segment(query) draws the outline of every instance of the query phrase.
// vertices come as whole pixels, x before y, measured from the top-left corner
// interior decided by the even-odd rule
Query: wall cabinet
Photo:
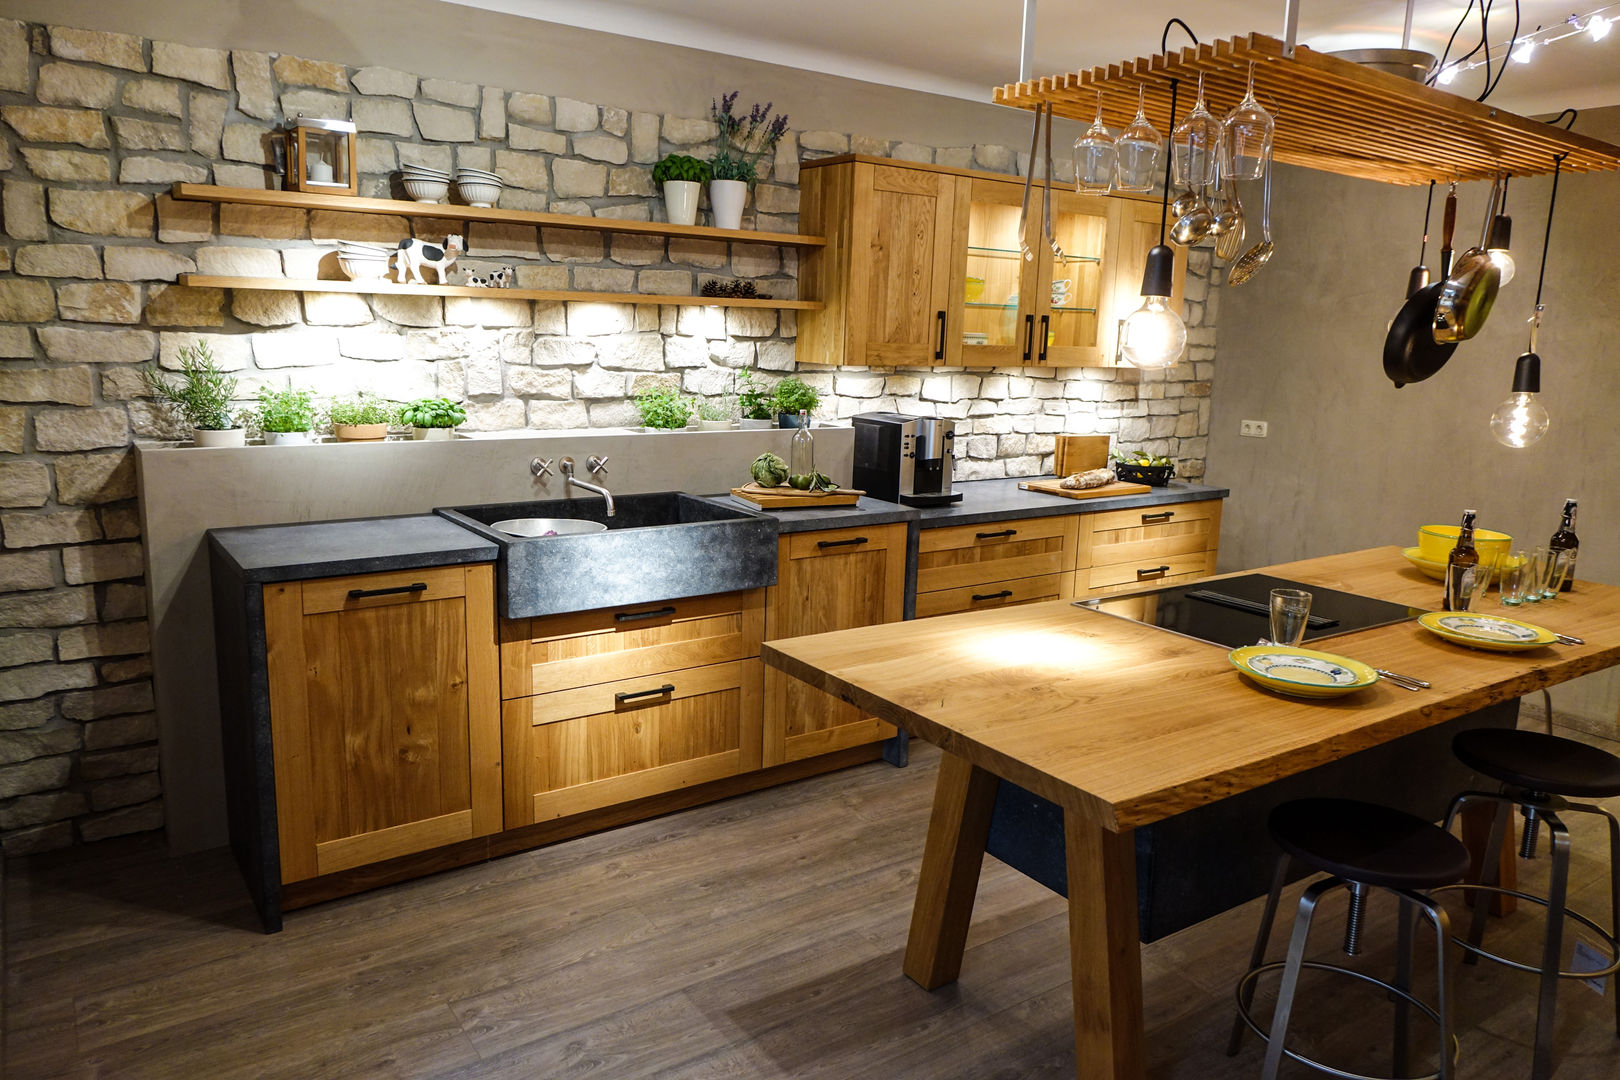
[[[266,585],[263,594],[281,881],[297,881],[496,832],[502,828],[500,722],[493,567],[480,564]]]
[[[811,363],[880,366],[1112,366],[1117,322],[1136,307],[1146,252],[1158,239],[1159,202],[1126,197],[1085,197],[1066,190],[1032,190],[1030,214],[1019,230],[1024,184],[1017,178],[847,155],[802,166],[801,228],[827,238],[827,246],[806,251],[801,275],[807,297],[825,306],[800,316],[800,359]],[[1042,237],[1043,199],[1050,199],[1058,253]],[[1174,304],[1180,305],[1186,266],[1186,249],[1177,249]]]

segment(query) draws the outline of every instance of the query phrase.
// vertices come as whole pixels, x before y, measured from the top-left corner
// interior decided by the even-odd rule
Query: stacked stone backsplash
[[[663,218],[650,169],[668,151],[708,155],[716,132],[711,121],[574,101],[553,87],[498,88],[291,56],[198,48],[124,35],[0,20],[0,143],[4,236],[0,254],[0,840],[11,855],[162,827],[163,818],[131,443],[180,434],[143,394],[139,368],[150,360],[172,369],[183,346],[200,341],[238,378],[242,399],[289,380],[327,395],[366,387],[394,400],[440,394],[466,403],[471,431],[635,425],[631,396],[641,379],[666,379],[705,399],[732,395],[738,369],[795,370],[793,311],[447,297],[229,290],[176,286],[178,273],[307,278],[333,274],[330,240],[467,237],[469,269],[514,265],[520,287],[659,295],[695,293],[707,277],[748,278],[778,298],[796,295],[797,250],[773,246],[172,200],[173,181],[277,188],[268,168],[274,131],[295,114],[354,119],[363,194],[400,196],[393,173],[404,162],[494,169],[509,181],[501,206],[638,220]],[[1027,473],[1047,468],[1057,432],[1107,432],[1183,460],[1183,476],[1202,476],[1216,303],[1206,252],[1194,252],[1188,290],[1193,360],[1160,377],[1115,370],[835,369],[798,364],[800,375],[827,394],[826,417],[883,408],[962,419],[960,479]],[[1012,173],[1029,166],[1004,146],[929,147],[825,131],[791,131],[765,167],[744,223],[760,230],[796,232],[799,160],[844,151]]]

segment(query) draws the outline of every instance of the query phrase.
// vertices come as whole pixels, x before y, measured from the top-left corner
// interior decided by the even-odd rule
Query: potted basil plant
[[[738,377],[738,402],[740,413],[739,427],[744,430],[769,428],[775,425],[772,403],[772,389],[757,381],[757,373],[745,369]]]
[[[697,218],[699,202],[703,187],[711,178],[711,170],[708,163],[686,155],[672,154],[666,156],[653,167],[653,180],[662,186],[669,224],[694,225]]]
[[[692,402],[670,387],[656,384],[641,391],[634,397],[634,403],[640,414],[646,430],[653,432],[681,430],[688,426],[693,416],[694,411]]]
[[[715,227],[725,229],[739,229],[749,187],[758,179],[760,159],[773,150],[787,130],[788,117],[784,114],[771,115],[772,103],[753,105],[745,117],[733,113],[740,92],[734,91],[711,103],[711,116],[718,128],[717,149],[710,163],[712,178],[708,187]]]
[[[820,403],[819,393],[796,376],[789,376],[776,384],[771,396],[771,407],[777,415],[778,423],[781,428],[798,428],[800,411],[813,412]]]
[[[369,392],[361,392],[347,397],[334,398],[328,406],[328,416],[335,437],[341,442],[380,441],[385,439],[390,425],[398,421],[399,405],[386,401]]]
[[[168,382],[154,367],[143,368],[141,374],[147,390],[174,415],[193,428],[193,444],[199,448],[241,446],[245,444],[245,429],[234,421],[231,404],[237,388],[236,378],[218,368],[207,345],[201,342],[181,347],[178,354],[180,383]]]
[[[259,391],[259,403],[255,412],[255,424],[264,435],[266,445],[306,445],[315,442],[316,410],[312,391],[294,387],[290,384],[280,389],[266,387]]]
[[[421,398],[409,403],[400,412],[400,422],[411,425],[413,439],[430,441],[453,440],[455,427],[466,420],[466,412],[461,406],[446,398]]]

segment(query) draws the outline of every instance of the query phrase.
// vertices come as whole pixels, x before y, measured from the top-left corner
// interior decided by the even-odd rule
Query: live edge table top
[[[1383,682],[1342,698],[1309,701],[1284,697],[1250,684],[1228,661],[1225,649],[1058,601],[868,627],[765,643],[764,658],[769,663],[1111,830],[1136,828],[1490,705],[1620,663],[1620,588],[1581,581],[1554,601],[1517,609],[1516,616],[1588,642],[1512,653],[1477,650],[1449,643],[1408,621],[1331,638],[1322,648],[1430,681],[1434,689],[1414,693]],[[1408,566],[1395,546],[1259,568],[1274,576],[1427,608],[1438,607],[1440,585]]]

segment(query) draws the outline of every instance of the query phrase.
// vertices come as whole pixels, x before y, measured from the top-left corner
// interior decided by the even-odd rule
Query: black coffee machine
[[[888,412],[874,412],[852,416],[854,432],[853,484],[873,498],[915,506],[937,506],[961,501],[962,493],[951,493],[955,430],[954,420],[910,416]]]

